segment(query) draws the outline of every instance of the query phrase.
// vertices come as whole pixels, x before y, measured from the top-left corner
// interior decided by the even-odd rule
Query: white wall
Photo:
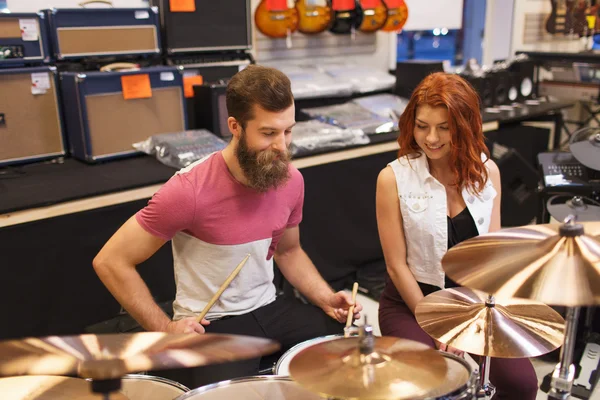
[[[7,0],[7,8],[12,12],[36,12],[42,9],[59,8],[80,8],[79,3],[84,0]],[[129,7],[148,7],[148,0],[112,0],[114,7],[126,8]],[[89,5],[86,7],[106,7],[108,6],[98,3]]]
[[[513,27],[515,0],[487,0],[486,7],[486,16],[484,28],[483,51],[482,63],[485,65],[491,65],[495,60],[507,58],[515,54],[511,50],[511,46]]]

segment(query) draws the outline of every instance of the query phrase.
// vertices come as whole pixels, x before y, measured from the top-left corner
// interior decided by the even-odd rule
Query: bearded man
[[[291,165],[289,148],[295,123],[295,108],[289,79],[278,70],[252,64],[230,79],[226,93],[229,129],[233,135],[231,141],[223,151],[214,153],[177,172],[153,197],[145,207],[129,219],[110,239],[95,258],[93,264],[96,272],[109,291],[143,328],[150,331],[242,334],[270,338],[279,342],[283,351],[302,341],[332,333],[340,333],[353,300],[343,291],[335,293],[323,279],[300,245],[299,232],[304,196],[304,183],[301,173]],[[167,241],[172,241],[176,287],[172,319],[160,309],[135,267],[154,254]],[[251,360],[224,367],[203,367],[190,378],[175,379],[191,387],[240,376],[257,375],[260,360]],[[278,297],[273,282],[273,258],[286,279],[313,304],[308,305],[284,296]],[[247,253],[251,255],[243,268],[200,323],[195,318]],[[356,303],[354,317],[358,319],[361,306]]]

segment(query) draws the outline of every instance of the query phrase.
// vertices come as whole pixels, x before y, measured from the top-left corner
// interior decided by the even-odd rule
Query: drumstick
[[[353,321],[354,306],[356,302],[356,298],[358,287],[358,282],[355,282],[353,286],[352,293],[352,301],[353,305],[349,307],[348,314],[346,325],[346,328],[350,327]]]
[[[228,277],[218,290],[213,296],[204,308],[197,318],[197,322],[200,323],[205,316],[215,303],[234,278],[235,278],[249,258],[251,254],[247,254],[245,257]]]

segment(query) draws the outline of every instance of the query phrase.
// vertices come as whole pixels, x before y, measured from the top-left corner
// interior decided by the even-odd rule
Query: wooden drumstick
[[[251,254],[247,254],[245,257],[228,277],[218,290],[213,296],[204,308],[197,318],[197,322],[200,323],[205,316],[219,298],[220,296],[238,274],[249,258]]]
[[[358,282],[355,282],[353,286],[352,293],[352,301],[353,305],[349,307],[348,314],[346,325],[346,328],[350,327],[353,321],[354,307],[355,307],[357,291],[358,289]]]

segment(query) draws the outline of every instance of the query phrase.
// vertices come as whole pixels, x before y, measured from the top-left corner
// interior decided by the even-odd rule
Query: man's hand
[[[464,357],[464,351],[459,350],[440,342],[434,339],[436,346],[439,350],[454,354],[460,357]]]
[[[344,291],[339,291],[339,292],[332,294],[329,298],[326,304],[322,307],[325,312],[331,317],[341,323],[345,323],[347,319],[349,307],[353,305],[351,295]],[[357,301],[354,308],[354,319],[360,319],[360,313],[363,307]]]
[[[165,331],[169,333],[191,333],[195,332],[201,334],[205,333],[204,325],[210,325],[210,321],[203,319],[200,324],[197,322],[195,317],[190,317],[175,321],[171,321],[166,325]]]

